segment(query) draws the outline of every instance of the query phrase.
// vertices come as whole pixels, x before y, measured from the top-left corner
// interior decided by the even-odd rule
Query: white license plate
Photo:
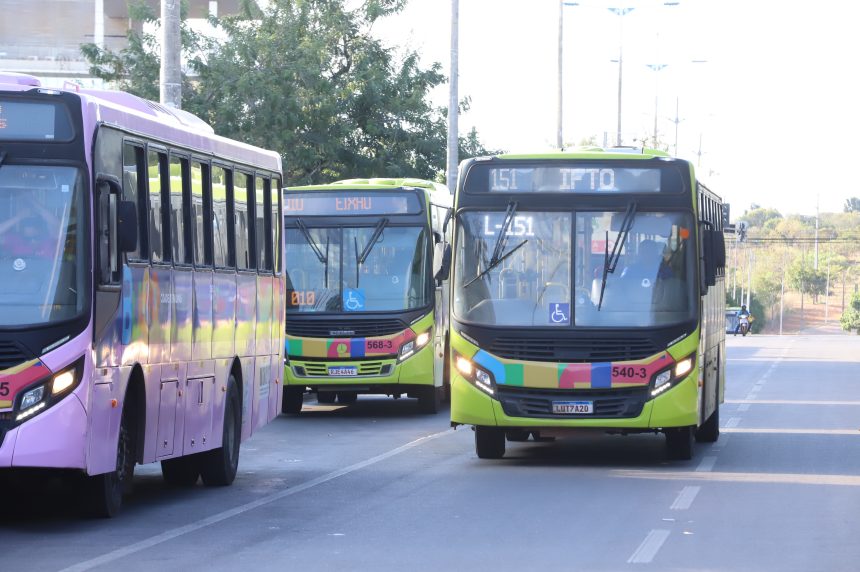
[[[593,413],[593,402],[585,401],[557,401],[552,403],[552,410],[554,414],[589,414]]]
[[[357,376],[357,367],[353,366],[338,366],[336,367],[329,367],[328,372],[329,376],[336,377],[344,377]]]

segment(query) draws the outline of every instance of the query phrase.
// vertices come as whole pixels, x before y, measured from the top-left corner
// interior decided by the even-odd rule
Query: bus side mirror
[[[713,231],[714,254],[715,258],[715,265],[716,269],[724,269],[726,265],[726,259],[725,236],[723,231]]]
[[[135,203],[131,201],[120,201],[117,209],[118,219],[118,244],[120,252],[128,253],[133,252],[137,249],[138,238],[137,229],[137,211]]]
[[[702,248],[701,257],[701,266],[702,270],[701,277],[701,288],[702,294],[707,294],[707,288],[716,284],[716,268],[717,268],[714,244],[715,244],[714,236],[715,232],[709,228],[705,228],[704,225],[700,228],[700,240]]]
[[[434,248],[433,269],[434,279],[440,282],[446,281],[450,275],[451,255],[452,251],[450,243],[437,243]]]

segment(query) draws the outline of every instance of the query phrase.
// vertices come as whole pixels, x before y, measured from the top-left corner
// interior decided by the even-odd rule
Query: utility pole
[[[817,273],[819,266],[819,222],[820,208],[819,210],[820,196],[817,194],[816,207],[815,232],[815,243],[814,264],[814,268]]]
[[[449,191],[454,192],[456,186],[458,166],[459,137],[458,124],[459,103],[458,90],[458,26],[459,0],[451,0],[451,45],[449,91],[447,159],[447,184]]]
[[[676,96],[676,111],[674,121],[675,129],[674,148],[674,152],[673,154],[676,158],[678,155],[678,130],[680,121],[679,114],[679,97]]]
[[[748,273],[747,292],[747,296],[746,303],[748,311],[750,310],[751,306],[751,280],[752,274],[753,254],[752,249],[748,247]]]
[[[653,148],[656,149],[658,145],[658,125],[659,103],[659,72],[669,64],[657,63],[654,64],[647,64],[645,65],[655,73],[655,98],[654,119]]]
[[[180,0],[161,0],[162,48],[160,72],[160,103],[181,110],[181,65]]]
[[[104,49],[104,35],[105,31],[104,12],[104,0],[95,0],[94,29],[94,42],[99,48]]]
[[[557,107],[557,141],[556,146],[560,151],[563,147],[563,28],[564,6],[564,0],[559,0],[558,33],[558,53],[557,60],[558,64]]]
[[[828,247],[827,273],[826,285],[825,296],[825,326],[829,321],[829,305],[830,289],[829,291],[830,283],[830,274],[831,270],[830,257],[830,250]]]
[[[623,17],[635,9],[632,7],[627,7],[621,8],[611,7],[607,9],[619,17],[619,45],[618,68],[618,85],[617,118],[617,127],[616,146],[622,146],[622,89],[623,65]]]

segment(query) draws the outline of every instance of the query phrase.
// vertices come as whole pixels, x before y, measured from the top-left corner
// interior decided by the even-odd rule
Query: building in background
[[[66,81],[73,81],[88,87],[101,85],[89,73],[89,66],[80,50],[80,44],[97,43],[113,51],[120,50],[127,45],[127,32],[131,29],[141,30],[142,23],[129,20],[128,0],[0,0],[0,70],[32,74],[44,79],[45,85],[61,85]],[[237,13],[243,0],[187,0],[190,18],[204,18],[209,14],[225,15]],[[160,11],[160,0],[142,0],[154,9],[157,15]]]

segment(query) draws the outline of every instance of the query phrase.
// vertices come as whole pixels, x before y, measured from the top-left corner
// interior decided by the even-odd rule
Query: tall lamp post
[[[558,92],[557,109],[557,148],[562,149],[564,145],[563,136],[563,32],[564,6],[579,6],[578,2],[559,0],[558,33],[558,73],[557,88]]]
[[[609,7],[608,10],[619,17],[619,45],[618,68],[618,78],[617,125],[616,146],[622,146],[622,89],[623,65],[623,16],[633,11],[634,7],[627,7],[621,8],[613,7]]]
[[[653,148],[657,149],[658,141],[658,123],[659,101],[659,72],[669,64],[657,63],[655,64],[645,64],[648,68],[655,72],[655,100],[654,121],[653,144]]]

